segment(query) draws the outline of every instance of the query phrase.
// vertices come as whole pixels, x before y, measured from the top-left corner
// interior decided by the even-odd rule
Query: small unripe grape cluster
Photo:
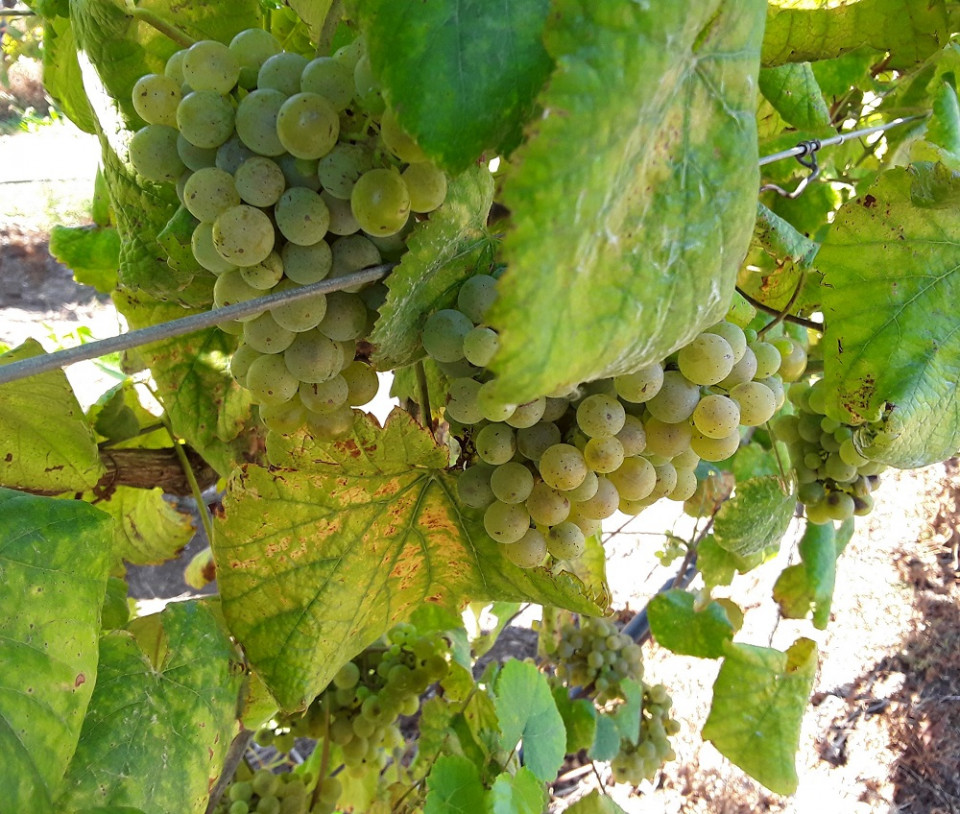
[[[434,211],[446,198],[447,176],[430,163],[385,107],[359,38],[330,56],[311,59],[285,50],[268,31],[253,28],[239,33],[229,45],[207,39],[170,56],[163,74],[144,75],[133,88],[133,106],[146,123],[130,140],[130,161],[146,181],[176,183],[181,203],[197,221],[190,244],[199,269],[215,274],[214,305],[220,307],[344,275],[397,258],[403,252],[405,235],[416,214]],[[368,403],[377,393],[377,375],[364,361],[355,361],[357,344],[369,331],[385,290],[380,284],[349,289],[278,306],[222,327],[241,338],[231,366],[234,377],[253,394],[266,427],[285,434],[306,425],[320,438],[335,438],[353,427],[353,407]]]
[[[215,810],[216,814],[311,814],[310,803],[307,788],[311,780],[309,775],[294,772],[281,774],[276,774],[265,768],[261,768],[246,779],[235,779],[219,802]]]
[[[621,738],[620,753],[611,761],[611,768],[615,782],[636,785],[644,780],[651,781],[664,762],[675,760],[676,755],[669,742],[669,737],[679,732],[679,723],[670,716],[672,701],[663,685],[650,686],[644,683],[640,735],[635,745]]]
[[[576,559],[584,551],[586,542],[616,510],[633,516],[662,498],[685,502],[697,489],[696,468],[701,459],[721,462],[739,448],[741,426],[757,426],[769,420],[785,399],[782,375],[792,380],[800,376],[807,362],[804,348],[787,337],[768,344],[727,320],[711,327],[666,361],[565,393],[557,393],[523,404],[505,404],[492,397],[492,375],[485,369],[499,348],[499,336],[485,322],[487,311],[496,298],[496,278],[482,273],[464,281],[454,307],[430,314],[422,329],[422,346],[450,380],[445,416],[454,434],[468,440],[467,466],[458,477],[458,493],[464,504],[484,511],[484,527],[489,537],[501,544],[504,556],[519,567],[537,567],[548,554],[558,560]]]
[[[789,397],[797,414],[780,416],[773,427],[776,437],[788,445],[792,465],[798,480],[798,499],[804,504],[808,521],[818,524],[834,521],[841,522],[853,516],[865,516],[873,510],[872,491],[877,487],[884,465],[867,459],[858,451],[855,440],[855,427],[826,416],[827,387],[822,378],[812,384],[797,382],[789,387]]]
[[[581,617],[579,627],[569,622],[561,627],[559,640],[555,654],[555,671],[557,676],[565,685],[588,688],[601,704],[613,699],[622,697],[620,687],[622,680],[629,679],[640,682],[643,676],[642,648],[627,635],[620,632],[612,621],[599,618]]]

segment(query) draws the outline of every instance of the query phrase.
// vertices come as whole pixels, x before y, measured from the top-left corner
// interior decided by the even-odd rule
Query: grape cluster
[[[569,621],[560,628],[560,637],[555,654],[556,664],[555,669],[557,677],[566,685],[590,689],[601,703],[620,697],[620,684],[625,678],[640,682],[643,676],[642,648],[627,635],[620,633],[613,622],[599,618],[582,617],[579,627]]]
[[[618,510],[633,516],[662,498],[685,502],[697,489],[696,468],[701,459],[715,462],[731,457],[740,444],[740,426],[757,426],[769,420],[785,399],[783,380],[799,378],[807,361],[803,347],[786,337],[769,344],[727,320],[707,329],[666,361],[564,393],[555,393],[521,405],[500,403],[492,395],[492,376],[485,368],[498,350],[499,337],[483,320],[496,297],[496,277],[480,273],[467,279],[458,292],[457,307],[438,311],[428,317],[422,329],[422,346],[450,380],[445,416],[454,434],[469,439],[473,451],[458,478],[458,493],[465,504],[484,511],[484,528],[510,561],[524,568],[540,565],[547,553],[559,560],[575,559],[584,551],[586,538],[599,530],[603,520]]]
[[[237,777],[220,800],[215,810],[216,814],[311,814],[310,802],[307,788],[311,779],[308,775],[297,773],[276,774],[264,767],[244,779]]]
[[[825,416],[827,388],[822,378],[812,384],[798,382],[790,386],[789,397],[796,411],[796,415],[782,415],[773,426],[777,437],[788,444],[792,466],[798,479],[798,498],[805,505],[808,521],[818,524],[845,520],[854,515],[861,516],[869,514],[873,507],[872,491],[876,488],[885,465],[867,459],[857,450],[854,438],[855,427]]]
[[[307,58],[284,50],[266,30],[250,29],[239,33],[229,45],[205,39],[171,56],[163,73],[143,76],[133,88],[133,106],[146,123],[130,141],[130,162],[147,181],[176,183],[181,203],[196,220],[191,246],[198,265],[217,276],[212,297],[217,308],[343,275],[399,257],[411,219],[438,208],[446,196],[447,180],[399,126],[392,112],[386,109],[359,38],[330,57]],[[355,360],[358,341],[369,333],[374,313],[385,295],[382,284],[348,289],[274,307],[223,328],[241,338],[231,366],[234,377],[252,392],[267,428],[288,433],[306,424],[317,437],[334,438],[353,426],[353,407],[365,404],[377,394],[378,376],[365,362]]]
[[[611,768],[615,781],[637,785],[643,780],[651,780],[664,762],[674,760],[676,756],[669,742],[669,737],[678,733],[680,728],[679,723],[669,715],[673,702],[662,684],[651,686],[644,684],[640,732],[636,745],[625,738],[621,740],[620,751],[611,762]]]

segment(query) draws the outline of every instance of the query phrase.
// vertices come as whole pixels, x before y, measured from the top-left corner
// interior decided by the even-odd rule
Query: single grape
[[[680,371],[692,383],[705,386],[716,384],[730,374],[735,362],[734,353],[729,343],[720,335],[709,333],[702,333],[689,344],[680,349],[677,359]]]
[[[261,296],[261,292],[250,286],[243,279],[238,270],[233,270],[221,274],[215,282],[213,293],[215,307],[219,308],[247,301]],[[257,317],[246,317],[244,321]]]
[[[274,209],[274,215],[279,231],[290,242],[304,246],[312,245],[323,239],[327,232],[330,218],[326,205],[317,193],[302,187],[293,187],[283,192]]]
[[[517,429],[525,429],[536,425],[541,421],[545,407],[545,398],[541,397],[532,401],[517,406],[505,420],[507,424]]]
[[[623,446],[615,436],[603,438],[591,438],[586,444],[583,451],[587,465],[596,473],[606,473],[611,472],[619,468],[625,458]]]
[[[182,49],[172,54],[168,59],[164,68],[164,75],[172,79],[180,86],[185,84],[183,73],[183,61],[186,55],[186,49]]]
[[[284,355],[279,355],[270,354],[264,355],[253,361],[248,370],[246,378],[246,385],[257,402],[269,405],[279,404],[291,400],[297,393],[299,382],[298,378],[289,372],[284,362]]]
[[[233,175],[244,162],[257,154],[244,144],[235,133],[216,149],[215,166],[220,169]]]
[[[254,266],[264,261],[273,249],[275,237],[273,225],[267,215],[257,208],[242,204],[230,208],[221,213],[213,223],[212,234],[214,246],[223,259],[238,266]]]
[[[280,353],[287,349],[294,341],[295,333],[280,326],[273,317],[271,313],[267,312],[252,320],[245,322],[243,328],[243,340],[250,347],[262,353]]]
[[[240,74],[240,65],[235,55],[227,45],[213,40],[200,40],[192,45],[187,51],[183,59],[182,70],[185,82],[195,91],[211,91],[221,95],[228,94],[236,84]]]
[[[598,480],[598,487],[594,496],[587,500],[577,503],[577,510],[584,517],[596,520],[602,520],[612,515],[619,506],[620,496],[616,486],[608,479],[601,476]]]
[[[353,428],[356,416],[353,410],[346,404],[339,408],[322,414],[308,412],[306,417],[308,426],[311,432],[318,440],[327,441],[339,438],[350,432]]]
[[[622,446],[624,451],[625,458],[638,455],[644,451],[646,446],[646,435],[643,423],[641,419],[635,416],[627,414],[623,428],[615,436]]]
[[[588,468],[582,453],[575,446],[560,443],[552,446],[545,450],[540,459],[538,465],[541,476],[546,483],[553,488],[566,491],[574,489],[582,483],[587,476]]]
[[[341,111],[350,105],[355,89],[352,70],[340,62],[330,57],[318,57],[309,62],[304,68],[301,74],[300,91],[314,93],[326,98],[336,111]]]
[[[805,348],[796,340],[790,337],[785,337],[778,340],[774,343],[782,357],[778,372],[782,380],[786,382],[796,382],[804,372],[807,365],[807,354]]]
[[[475,324],[479,324],[483,322],[486,313],[497,297],[497,280],[492,276],[484,274],[478,274],[469,278],[462,284],[458,293],[457,308]]]
[[[585,477],[579,485],[572,489],[566,490],[564,494],[569,498],[573,509],[577,507],[580,502],[589,500],[595,496],[599,487],[599,479],[595,472],[591,471],[588,467]]]
[[[730,373],[717,385],[722,388],[728,390],[739,384],[752,381],[757,371],[757,359],[752,349],[748,346],[740,360],[732,367]]]
[[[182,134],[178,134],[177,141],[177,151],[180,158],[189,170],[193,171],[197,171],[207,167],[214,167],[216,162],[217,149],[213,148],[204,148],[198,147],[190,143]]]
[[[318,161],[314,159],[303,159],[286,153],[275,158],[283,173],[288,187],[302,187],[318,193],[320,192],[320,184],[317,174]]]
[[[541,422],[530,427],[519,429],[517,433],[517,444],[519,452],[528,459],[535,462],[539,461],[544,451],[551,446],[561,442],[561,433],[557,425],[551,422],[546,422],[541,420]]]
[[[241,100],[236,110],[235,123],[237,134],[244,145],[258,154],[266,156],[279,156],[284,153],[285,149],[277,134],[277,119],[279,112],[287,97],[279,91],[262,87],[251,92]]]
[[[695,470],[676,468],[676,483],[673,489],[666,496],[670,501],[682,502],[692,498],[696,492],[698,484]]]
[[[365,145],[346,142],[339,142],[318,161],[317,171],[318,179],[324,190],[336,198],[349,201],[353,188],[360,177],[373,168],[373,154]]]
[[[317,330],[297,334],[283,355],[287,370],[301,382],[323,382],[339,374],[344,366],[343,352],[340,346]]]
[[[692,431],[689,422],[668,423],[651,416],[643,422],[646,441],[645,452],[649,455],[659,456],[665,459],[671,459],[689,449]]]
[[[444,202],[447,192],[447,180],[444,172],[430,163],[411,164],[403,171],[402,176],[410,196],[410,205],[411,211],[419,213],[429,213],[436,209]]]
[[[704,461],[717,462],[725,460],[733,455],[739,447],[740,441],[739,431],[734,431],[730,435],[720,439],[709,438],[698,430],[694,430],[691,440],[691,447]]]
[[[257,83],[257,77],[262,64],[270,57],[280,52],[282,48],[280,44],[272,34],[262,28],[251,28],[240,32],[232,39],[228,47],[236,59],[240,68],[238,80],[241,87],[248,89],[256,88]]]
[[[482,368],[487,367],[499,348],[499,335],[493,330],[484,326],[476,326],[465,335],[463,341],[463,355],[472,364]]]
[[[191,238],[191,247],[194,257],[201,266],[217,275],[221,275],[234,270],[238,267],[223,258],[216,249],[213,242],[212,223],[200,223],[195,228]]]
[[[377,394],[379,387],[379,379],[375,370],[365,362],[357,360],[346,365],[340,374],[348,384],[348,403],[352,406],[362,406],[373,400]]]
[[[133,87],[132,100],[135,111],[149,124],[163,125],[176,127],[176,110],[182,97],[181,84],[166,75],[158,74],[148,74],[141,77]]]
[[[342,236],[353,234],[360,230],[360,225],[352,213],[350,201],[337,198],[326,191],[322,191],[321,196],[328,208],[330,219],[328,228],[331,233]]]
[[[262,354],[258,352],[246,345],[241,343],[234,353],[230,363],[230,368],[231,374],[238,383],[245,386],[246,375],[250,366],[255,359],[259,358]]]
[[[240,197],[244,202],[257,207],[268,207],[276,204],[286,187],[286,182],[282,170],[276,162],[264,156],[253,156],[242,163],[236,170],[234,176],[234,185]]]
[[[174,183],[186,168],[177,151],[178,132],[174,127],[158,124],[149,124],[136,132],[129,143],[129,155],[130,161],[137,173],[147,180],[157,183]]]
[[[183,202],[188,211],[200,221],[212,222],[225,210],[240,204],[240,196],[235,186],[233,176],[215,167],[207,167],[191,174],[184,187]]]
[[[452,309],[443,309],[430,315],[424,324],[421,337],[424,349],[434,359],[441,362],[455,362],[463,358],[463,346],[465,336],[473,329],[473,325],[469,318],[459,311]]]
[[[189,92],[179,103],[176,114],[177,126],[181,134],[191,143],[202,148],[213,148],[222,145],[233,134],[235,121],[235,112],[230,100],[215,91],[207,90]]]
[[[400,126],[393,111],[389,109],[384,112],[381,121],[381,138],[389,151],[405,163],[414,164],[427,161],[426,155],[410,136],[406,134]]]
[[[643,457],[632,457],[624,460],[620,468],[606,476],[613,484],[622,498],[631,501],[645,500],[651,493],[656,485],[656,472],[652,464]]]
[[[410,197],[405,184],[399,173],[394,170],[384,169],[375,169],[367,172],[358,179],[351,193],[350,204],[353,215],[364,231],[373,235],[386,236],[400,231],[406,223],[410,212]]]
[[[299,389],[299,395],[304,407],[314,413],[321,414],[331,413],[344,406],[348,406],[349,388],[343,376],[338,374],[322,382],[315,383],[307,382],[301,382]]]
[[[505,503],[523,503],[531,494],[534,484],[534,477],[528,468],[522,464],[514,462],[508,462],[497,467],[492,474],[490,480],[490,486],[497,499]]]
[[[666,371],[663,375],[663,382],[661,388],[654,397],[646,402],[647,409],[654,417],[666,423],[676,423],[684,421],[690,417],[700,400],[700,390],[699,386],[691,382],[679,371]]]
[[[720,395],[708,395],[701,400],[693,414],[693,421],[696,428],[706,436],[716,439],[727,437],[738,428],[740,421],[740,408],[738,402],[732,398]]]
[[[715,334],[724,338],[728,343],[733,351],[734,363],[739,362],[746,350],[747,346],[747,342],[745,334],[742,328],[732,322],[726,321],[722,321],[704,331],[704,333]]]
[[[496,466],[502,465],[510,461],[516,451],[516,441],[513,429],[506,425],[497,423],[485,426],[478,432],[474,440],[477,453],[484,462]]]
[[[603,394],[597,394],[586,397],[578,406],[576,414],[579,427],[586,435],[592,438],[602,438],[611,437],[621,430],[625,422],[625,411],[622,405],[616,398]]]
[[[301,285],[306,285],[320,281],[329,275],[332,265],[332,253],[328,243],[322,240],[309,246],[303,246],[293,243],[287,243],[283,248],[280,255],[283,263],[283,270],[288,279]]]
[[[332,244],[332,260],[331,277],[340,277],[354,273],[362,269],[380,264],[382,259],[379,250],[367,237],[359,234],[340,237]],[[366,284],[361,284],[348,287],[342,290],[354,293],[362,289]]]
[[[754,378],[759,379],[767,378],[776,374],[779,369],[782,359],[780,353],[775,346],[769,343],[761,341],[756,341],[750,344],[750,347],[757,359],[757,369]]]
[[[366,329],[368,320],[366,306],[359,295],[347,292],[337,291],[327,295],[327,309],[326,314],[318,327],[320,331],[332,339],[342,342],[358,339]]]
[[[306,332],[318,327],[326,315],[328,304],[326,296],[321,293],[315,293],[304,298],[280,305],[273,306],[270,310],[279,325],[293,332]],[[290,280],[283,280],[274,287],[274,292],[280,292],[298,289],[302,287]]]
[[[525,505],[534,522],[540,525],[552,526],[564,521],[570,513],[571,503],[567,496],[552,488],[542,481],[537,481],[526,501]]]
[[[279,110],[277,120],[277,133],[281,142],[288,152],[300,159],[318,159],[326,155],[337,142],[339,131],[339,119],[337,112],[327,99],[315,93],[296,93],[286,100]]]
[[[542,534],[536,529],[531,528],[517,541],[506,545],[502,545],[500,550],[509,561],[521,568],[532,568],[538,566],[542,561],[547,552],[547,544]]]
[[[484,526],[489,536],[498,542],[505,543],[515,543],[522,539],[529,529],[530,517],[524,505],[510,504],[495,500],[484,512]]]
[[[497,499],[490,485],[490,478],[495,468],[483,463],[477,463],[459,474],[457,478],[457,488],[459,497],[465,504],[474,508],[482,509],[487,507]]]
[[[626,401],[634,403],[645,403],[654,397],[659,391],[663,383],[664,371],[662,366],[658,363],[652,363],[632,373],[614,377],[614,384],[617,394]]]
[[[739,405],[740,413],[740,423],[746,426],[758,426],[771,418],[776,410],[776,398],[773,392],[766,386],[758,382],[748,382],[735,386],[730,392],[730,397]]]
[[[297,53],[285,51],[268,57],[263,63],[258,74],[257,85],[258,89],[270,89],[278,91],[287,97],[292,96],[300,91],[300,78],[309,60]]]

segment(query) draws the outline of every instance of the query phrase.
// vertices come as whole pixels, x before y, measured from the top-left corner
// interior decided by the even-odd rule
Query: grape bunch
[[[678,734],[680,727],[679,722],[670,716],[672,701],[663,684],[651,686],[644,684],[640,731],[636,744],[625,738],[621,739],[620,751],[611,762],[611,768],[615,782],[636,785],[643,780],[652,780],[658,769],[666,762],[674,760],[676,756],[668,737]]]
[[[558,560],[576,559],[584,550],[587,537],[599,531],[602,521],[618,510],[633,516],[662,498],[685,502],[697,490],[696,468],[701,459],[714,462],[730,458],[740,445],[740,427],[764,424],[785,401],[783,381],[799,378],[807,362],[803,346],[786,337],[769,344],[731,321],[720,321],[666,360],[626,374],[518,405],[499,402],[492,395],[492,374],[485,368],[499,349],[499,336],[484,320],[496,296],[496,276],[479,273],[467,279],[458,291],[456,307],[436,311],[425,320],[421,336],[424,349],[449,379],[449,397],[444,414],[454,434],[468,440],[467,466],[458,476],[458,493],[465,504],[483,511],[487,536],[500,543],[505,557],[520,567],[537,567],[548,553]]]
[[[181,203],[196,221],[190,246],[198,266],[216,276],[213,305],[221,307],[351,273],[399,257],[412,220],[439,207],[446,195],[447,178],[404,132],[383,102],[360,38],[328,57],[309,58],[284,50],[267,30],[250,29],[239,33],[228,45],[206,39],[170,56],[163,73],[143,76],[133,88],[134,108],[147,124],[135,133],[129,145],[130,161],[144,180],[176,184]],[[235,378],[252,393],[267,428],[289,433],[306,424],[317,437],[334,438],[353,427],[353,407],[365,404],[377,394],[377,373],[357,357],[357,343],[368,334],[385,289],[380,284],[348,289],[270,308],[257,315],[221,327],[241,339],[230,368]]]
[[[601,704],[621,696],[620,685],[625,678],[640,682],[643,676],[642,648],[627,635],[619,632],[615,624],[611,621],[600,618],[581,617],[579,628],[571,622],[565,623],[560,630],[560,638],[554,655],[556,676],[568,687],[589,688]]]
[[[312,780],[308,775],[294,772],[277,775],[266,768],[261,768],[250,774],[248,769],[245,778],[240,778],[240,772],[218,803],[214,814],[311,814],[310,800],[307,788]]]
[[[854,437],[855,427],[825,416],[827,388],[822,378],[812,384],[797,382],[790,386],[789,397],[796,411],[796,415],[782,415],[773,426],[777,437],[788,445],[792,465],[798,480],[798,499],[804,504],[808,520],[816,524],[845,520],[855,515],[862,516],[869,514],[873,507],[872,492],[879,483],[879,476],[886,466],[867,459],[857,451]]]

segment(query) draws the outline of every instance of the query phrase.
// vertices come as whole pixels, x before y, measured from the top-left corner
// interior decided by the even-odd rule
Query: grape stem
[[[322,750],[320,764],[318,771],[317,781],[311,799],[310,810],[317,806],[322,788],[324,779],[326,778],[329,767],[330,747],[329,731],[330,725],[330,711],[328,699],[324,697],[323,702],[323,715]]]
[[[424,427],[430,430],[433,435],[433,425],[434,425],[429,397],[429,389],[424,366],[422,360],[417,362],[415,368],[418,387],[421,403],[421,420]]]
[[[738,285],[736,289],[739,294],[752,305],[759,310],[776,317],[782,317],[782,320],[806,327],[806,328],[823,333],[825,326],[821,323],[790,314],[783,314],[779,311],[757,300],[745,292]]]
[[[237,768],[254,736],[254,731],[249,729],[243,729],[235,737],[231,743],[219,778],[210,795],[206,809],[204,814],[213,814],[222,796],[231,783]]]
[[[128,4],[128,11],[135,19],[152,27],[172,40],[183,48],[190,48],[196,41],[179,28],[168,22],[149,10]]]
[[[773,320],[758,331],[758,338],[762,338],[766,333],[784,321],[798,298],[805,282],[806,276],[806,270],[802,269],[799,278],[789,300],[784,307]]]

